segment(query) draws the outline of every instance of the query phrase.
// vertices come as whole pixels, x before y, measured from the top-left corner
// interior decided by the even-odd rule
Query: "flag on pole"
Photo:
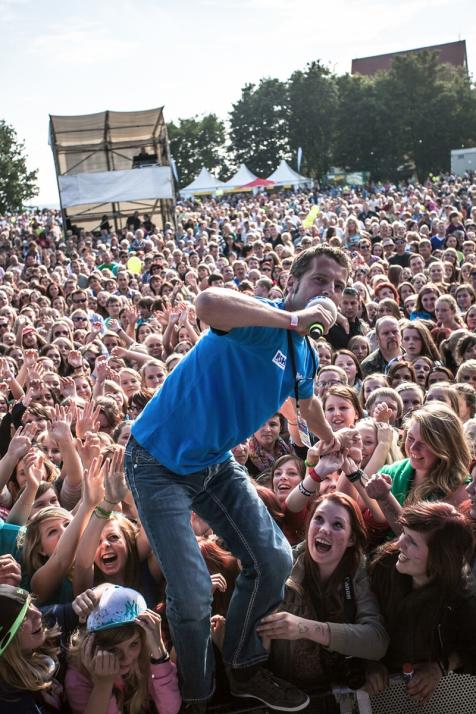
[[[297,172],[299,173],[302,160],[302,147],[298,147],[297,152]]]
[[[304,228],[311,228],[314,223],[315,220],[319,214],[319,208],[317,205],[313,205],[305,219],[304,219],[302,224]]]
[[[171,157],[171,166],[173,174],[175,178],[177,184],[179,184],[179,180],[177,168],[175,160]]]

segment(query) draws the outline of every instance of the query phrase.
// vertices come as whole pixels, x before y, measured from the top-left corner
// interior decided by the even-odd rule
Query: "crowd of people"
[[[376,693],[389,686],[390,677],[406,668],[408,696],[425,704],[449,671],[476,675],[476,252],[476,181],[448,176],[428,184],[232,195],[177,203],[176,224],[157,228],[149,216],[134,215],[118,233],[106,216],[97,232],[63,225],[58,211],[37,210],[0,217],[0,698],[4,712],[95,714],[177,714],[182,707],[204,711],[210,696],[252,696],[239,674],[241,665],[249,678],[263,662],[281,693],[272,708],[294,712],[309,705],[306,692],[331,689],[335,684]],[[336,319],[322,308],[323,337],[306,338],[306,301],[317,295],[332,299],[338,309]],[[276,531],[260,587],[271,591],[261,605],[252,549],[270,521]],[[232,481],[235,511],[223,525],[213,510]],[[168,514],[179,512],[192,530],[193,547]],[[249,620],[236,622],[237,602],[253,602]],[[239,515],[239,491],[247,492],[256,509]],[[160,482],[146,482],[158,460],[169,469]],[[169,487],[171,474],[189,490],[182,500]],[[197,465],[223,481],[212,490]],[[293,381],[278,382],[292,365]],[[244,530],[230,528],[241,516]],[[259,429],[246,431],[259,418]]]

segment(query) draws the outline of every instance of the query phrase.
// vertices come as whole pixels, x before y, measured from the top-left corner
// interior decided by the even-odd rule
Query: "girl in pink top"
[[[98,606],[88,617],[87,628],[73,638],[69,655],[69,665],[65,680],[65,689],[73,714],[119,714],[126,711],[132,714],[158,713],[163,714],[178,714],[181,703],[175,666],[170,660],[162,640],[160,616],[148,609],[142,596],[133,590],[119,586],[113,586],[105,591]]]

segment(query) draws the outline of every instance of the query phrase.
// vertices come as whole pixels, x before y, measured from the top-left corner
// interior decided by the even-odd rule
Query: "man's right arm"
[[[195,304],[197,317],[213,328],[225,332],[234,328],[251,327],[267,327],[285,329],[289,329],[291,324],[291,316],[296,315],[298,319],[297,332],[303,335],[307,333],[307,327],[316,321],[328,328],[333,322],[331,314],[320,306],[315,305],[293,313],[285,310],[277,309],[253,297],[231,290],[220,288],[211,288],[202,292],[197,298]]]

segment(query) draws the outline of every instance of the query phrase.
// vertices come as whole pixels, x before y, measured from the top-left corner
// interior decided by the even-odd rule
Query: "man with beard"
[[[386,316],[378,319],[375,326],[378,348],[362,361],[361,366],[364,377],[376,372],[385,374],[390,363],[402,356],[401,345],[401,336],[397,319],[390,316]]]

